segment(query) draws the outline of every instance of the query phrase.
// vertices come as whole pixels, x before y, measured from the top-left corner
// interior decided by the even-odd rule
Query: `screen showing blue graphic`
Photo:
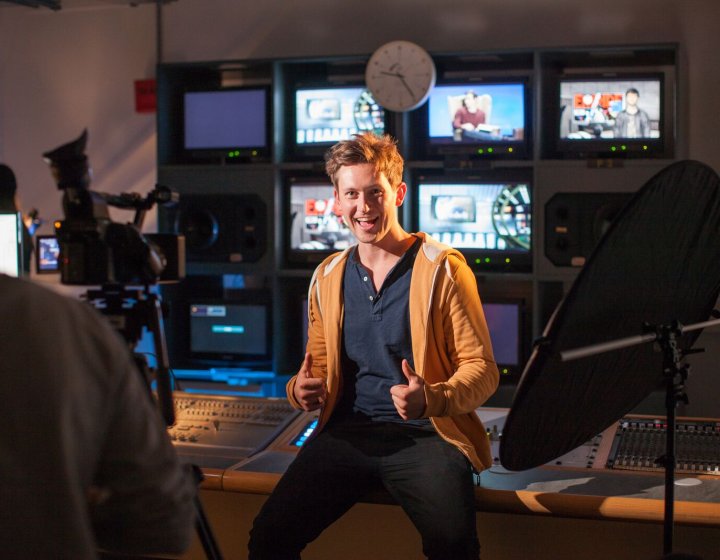
[[[192,353],[206,354],[251,355],[265,355],[268,351],[267,326],[267,307],[260,305],[233,303],[218,303],[206,304],[190,304],[190,349]]]

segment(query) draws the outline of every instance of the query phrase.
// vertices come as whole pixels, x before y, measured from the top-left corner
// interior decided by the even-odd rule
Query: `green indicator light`
[[[511,262],[510,258],[505,258],[505,263],[509,263]]]
[[[612,146],[611,149],[612,152],[617,151],[617,147],[616,146]]]
[[[493,153],[494,149],[491,147],[489,148],[488,149],[488,153]]]
[[[253,156],[257,156],[258,154],[257,150],[253,150],[252,153]]]
[[[479,264],[481,263],[481,259],[480,258],[476,258],[475,260],[475,264]]]
[[[500,373],[504,375],[508,375],[509,373],[509,372],[508,368],[502,368],[501,372]]]
[[[486,263],[490,263],[490,259],[489,257],[485,257],[484,262]]]
[[[231,158],[234,157],[234,152],[230,151],[232,152],[228,152],[227,156]]]
[[[622,145],[621,148],[621,150],[625,151],[627,150],[627,146],[626,145]]]
[[[511,153],[515,150],[511,147],[509,147],[508,150],[509,153]]]
[[[647,145],[643,145],[642,149],[645,151],[649,150],[648,149],[648,146]]]
[[[481,148],[480,147],[477,151],[478,154],[483,154],[484,152],[485,151]]]
[[[235,156],[238,157],[239,157],[240,153],[239,150],[236,150],[234,153]]]

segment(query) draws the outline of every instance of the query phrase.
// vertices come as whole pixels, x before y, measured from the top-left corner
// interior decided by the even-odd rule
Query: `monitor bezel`
[[[185,163],[250,163],[255,162],[264,163],[272,161],[273,145],[273,101],[271,85],[264,84],[242,86],[222,87],[188,87],[182,91],[180,101],[181,111],[179,144]],[[235,146],[230,146],[206,148],[186,148],[186,96],[195,93],[209,93],[246,92],[256,91],[263,93],[265,108],[265,120],[264,145],[239,147]]]
[[[473,185],[492,184],[526,184],[530,195],[530,248],[526,251],[518,251],[472,248],[458,248],[475,273],[532,273],[536,240],[535,198],[532,177],[532,168],[518,167],[514,168],[491,169],[483,171],[469,170],[458,172],[427,170],[416,170],[412,175],[412,224],[415,231],[420,231],[420,206],[421,184],[438,185],[461,184]],[[504,258],[511,258],[510,262],[506,262]]]
[[[509,364],[495,361],[500,373],[500,384],[513,384],[517,382],[523,371],[526,362],[529,356],[531,335],[531,323],[529,315],[529,307],[528,302],[525,298],[519,297],[490,296],[484,297],[482,293],[482,285],[479,288],[481,303],[483,306],[483,312],[492,338],[492,329],[485,314],[485,305],[490,304],[511,305],[516,309],[518,322],[517,329],[517,346],[516,350],[517,356],[517,364]],[[495,347],[493,344],[493,352],[495,355]]]
[[[257,368],[271,368],[273,360],[273,341],[272,334],[273,312],[271,298],[265,290],[243,290],[243,296],[223,297],[208,297],[207,295],[189,296],[182,302],[180,311],[183,323],[182,334],[183,345],[185,350],[182,361],[185,366],[196,367]],[[191,324],[190,309],[192,305],[260,306],[266,310],[266,326],[264,335],[266,348],[264,353],[238,352],[211,352],[193,351],[191,345]]]
[[[451,165],[458,160],[462,160],[464,166],[473,161],[518,160],[532,159],[533,116],[533,91],[530,76],[518,75],[516,76],[488,77],[475,79],[471,78],[439,81],[435,86],[435,90],[446,87],[461,88],[465,90],[477,90],[487,86],[520,85],[523,90],[523,113],[524,125],[523,138],[518,140],[479,140],[475,142],[467,142],[441,141],[430,137],[430,98],[418,109],[410,113],[409,124],[412,145],[411,150],[415,159],[432,161],[442,160]]]
[[[326,258],[340,251],[335,249],[323,250],[304,250],[292,247],[292,233],[291,206],[292,192],[294,188],[322,186],[321,183],[334,190],[331,180],[325,175],[309,173],[296,173],[287,175],[283,182],[282,201],[281,205],[282,213],[282,235],[283,263],[285,267],[303,269],[314,268]]]
[[[364,82],[352,80],[335,82],[328,80],[300,80],[288,86],[286,96],[286,104],[285,135],[287,147],[287,159],[298,161],[314,161],[321,162],[326,152],[337,140],[322,142],[305,143],[301,144],[297,142],[297,96],[299,91],[316,90],[347,89],[357,89],[369,91]],[[384,134],[395,136],[393,125],[392,112],[383,108]]]
[[[544,104],[545,109],[542,127],[550,153],[545,152],[545,156],[552,159],[670,159],[674,158],[675,126],[674,99],[672,83],[664,71],[611,71],[594,71],[565,72],[558,74],[550,81],[547,92],[553,97]],[[621,83],[659,82],[659,138],[628,138],[608,139],[599,138],[584,140],[563,138],[561,134],[562,105],[561,90],[563,84],[570,82],[593,82]]]
[[[42,246],[46,240],[55,240],[58,245],[58,249],[59,251],[59,242],[56,235],[35,235],[35,270],[37,274],[58,274],[60,271],[60,255],[58,251],[58,259],[55,268],[47,268],[42,265]]]

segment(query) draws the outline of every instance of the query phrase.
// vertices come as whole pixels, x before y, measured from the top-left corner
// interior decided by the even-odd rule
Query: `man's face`
[[[637,94],[633,92],[628,92],[626,95],[626,105],[635,107],[638,101],[638,94]]]
[[[384,173],[376,174],[374,165],[366,163],[341,167],[336,176],[336,207],[358,242],[374,244],[382,240],[393,228],[398,226],[397,208],[402,204],[407,188],[404,182],[393,189]]]
[[[470,112],[474,112],[478,109],[477,98],[472,94],[466,94],[464,100],[465,106]]]

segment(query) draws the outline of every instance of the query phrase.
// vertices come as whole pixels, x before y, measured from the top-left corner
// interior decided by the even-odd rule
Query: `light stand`
[[[720,175],[700,162],[688,160],[672,163],[649,179],[630,199],[614,219],[547,322],[540,342],[534,346],[517,387],[505,422],[499,453],[501,465],[510,470],[524,470],[544,465],[582,445],[639,405],[653,391],[665,386],[668,418],[674,425],[668,431],[667,449],[662,461],[667,470],[666,549],[672,548],[673,480],[675,465],[675,410],[677,403],[685,399],[684,386],[687,370],[682,363],[703,327],[714,325],[711,318],[720,294]],[[659,326],[640,330],[643,323]],[[662,352],[650,345],[643,342],[656,342]]]
[[[688,376],[689,366],[684,363],[684,356],[703,351],[702,349],[692,349],[682,350],[679,346],[679,338],[683,334],[708,327],[720,325],[720,320],[711,320],[686,326],[674,321],[669,324],[656,326],[645,325],[646,334],[588,346],[559,353],[562,361],[569,361],[614,350],[651,342],[657,342],[662,350],[663,356],[662,367],[666,393],[665,397],[666,417],[666,446],[664,455],[656,459],[656,463],[664,467],[664,517],[663,554],[671,554],[673,547],[674,509],[674,480],[676,464],[675,446],[676,440],[676,407],[681,402],[688,404],[688,399],[685,390],[685,382]],[[720,312],[714,310],[712,314],[716,317],[720,316]]]

